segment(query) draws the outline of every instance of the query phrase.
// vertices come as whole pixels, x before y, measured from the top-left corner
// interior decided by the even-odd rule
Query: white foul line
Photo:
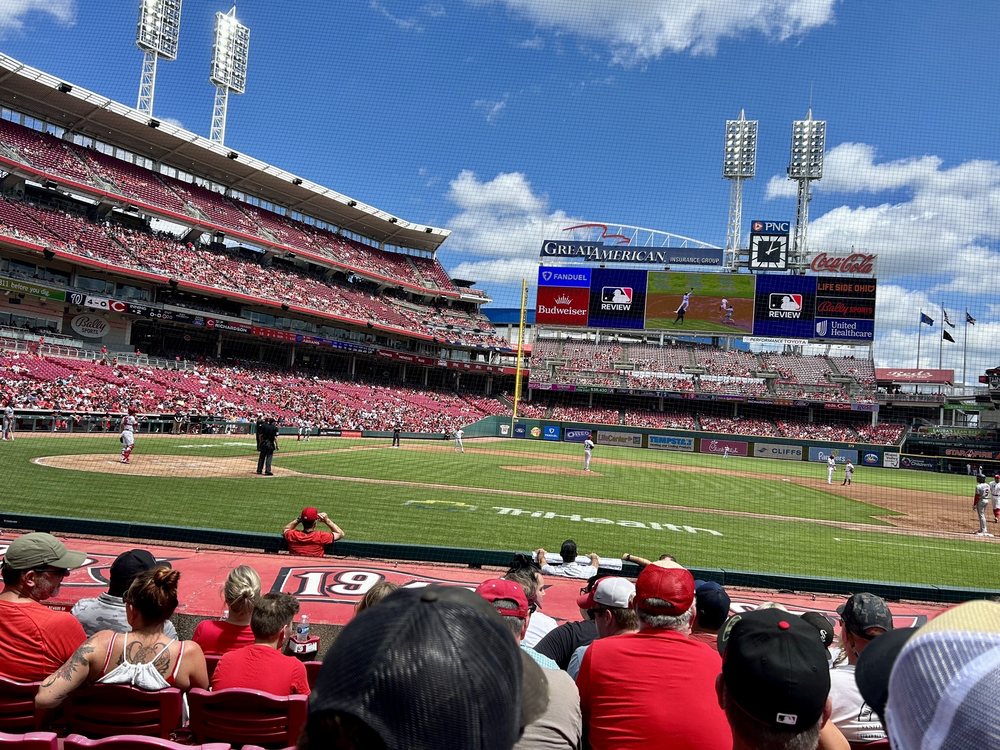
[[[874,544],[900,546],[923,549],[935,549],[952,552],[970,552],[979,555],[983,554],[992,555],[1000,555],[1000,552],[989,551],[978,549],[963,549],[949,548],[930,545],[899,543],[901,542],[886,542],[875,540],[849,539],[835,538],[834,541],[841,542],[849,542],[865,544]]]

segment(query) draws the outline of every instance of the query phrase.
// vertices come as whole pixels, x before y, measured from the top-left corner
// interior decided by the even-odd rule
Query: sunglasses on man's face
[[[42,567],[33,569],[36,574],[48,574],[57,577],[63,578],[67,577],[70,573],[69,569],[50,567]]]

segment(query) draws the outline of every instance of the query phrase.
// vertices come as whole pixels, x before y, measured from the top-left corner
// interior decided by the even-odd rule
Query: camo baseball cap
[[[4,564],[15,570],[25,570],[45,566],[67,569],[81,568],[86,559],[86,553],[68,550],[63,543],[50,534],[42,532],[32,532],[17,538],[10,544],[4,556]]]
[[[837,610],[843,620],[844,624],[848,631],[857,635],[867,636],[867,631],[873,628],[879,628],[885,631],[891,631],[893,627],[893,621],[891,612],[884,600],[876,595],[866,592],[861,592],[853,595]]]

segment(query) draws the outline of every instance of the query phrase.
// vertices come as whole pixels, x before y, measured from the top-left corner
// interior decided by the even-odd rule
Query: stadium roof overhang
[[[153,160],[316,218],[381,243],[434,253],[450,234],[448,230],[410,222],[220,144],[164,121],[57,78],[0,53],[0,105],[44,120],[72,132],[97,139]]]

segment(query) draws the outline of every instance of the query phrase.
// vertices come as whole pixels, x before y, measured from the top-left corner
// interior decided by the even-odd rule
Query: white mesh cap
[[[886,725],[893,750],[958,750],[1000,748],[1000,725],[995,716],[997,698],[1000,694],[1000,602],[976,601],[962,604],[942,614],[921,628],[902,649],[893,667],[889,683]]]

